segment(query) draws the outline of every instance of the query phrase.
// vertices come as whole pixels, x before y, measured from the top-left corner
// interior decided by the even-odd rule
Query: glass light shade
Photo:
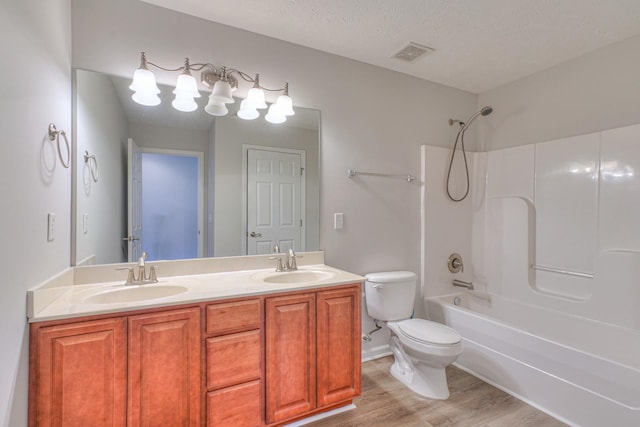
[[[139,68],[135,70],[133,80],[129,88],[136,92],[140,91],[158,94],[160,91],[157,86],[154,74],[148,69]]]
[[[225,116],[229,112],[224,103],[218,102],[213,101],[213,95],[210,95],[208,104],[204,107],[205,112],[211,115],[216,116]]]
[[[194,101],[193,97],[187,94],[177,93],[175,98],[172,102],[172,106],[177,110],[185,112],[191,112],[196,110],[198,106],[196,102]]]
[[[253,120],[259,117],[259,112],[251,104],[247,102],[249,100],[245,98],[241,103],[240,109],[237,114],[241,119],[248,120]]]
[[[267,108],[267,103],[266,105],[264,91],[258,88],[253,88],[249,89],[249,91],[246,99],[245,99],[252,108],[257,109],[263,109]]]
[[[155,106],[161,103],[160,99],[155,92],[148,92],[138,91],[133,94],[131,98],[137,103],[141,105],[148,106]]]
[[[214,84],[213,90],[209,98],[211,103],[212,98],[215,102],[222,103],[233,103],[235,102],[232,96],[232,90],[231,86],[228,82],[219,80]]]
[[[277,100],[276,104],[283,115],[287,116],[291,116],[296,114],[295,113],[292,107],[292,99],[287,95],[280,95]]]
[[[160,91],[157,86],[155,78],[152,72],[147,69],[139,68],[134,73],[133,80],[129,88],[134,91],[132,98],[136,103],[147,106],[154,106],[160,104],[160,99],[157,95]]]
[[[282,112],[282,111],[276,104],[272,104],[269,108],[267,115],[265,116],[265,120],[273,124],[280,124],[286,121],[286,117]]]
[[[197,89],[197,83],[196,79],[192,76],[188,74],[184,74],[179,75],[176,85],[176,89],[172,92],[177,95],[187,95],[193,98],[197,98],[201,97],[201,96]]]

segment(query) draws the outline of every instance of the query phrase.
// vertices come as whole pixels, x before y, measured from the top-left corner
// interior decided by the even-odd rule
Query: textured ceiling
[[[480,93],[640,33],[640,0],[339,0],[142,0],[150,3],[209,20],[382,67],[476,93]],[[413,42],[435,48],[434,52],[409,65],[391,57],[409,42]]]

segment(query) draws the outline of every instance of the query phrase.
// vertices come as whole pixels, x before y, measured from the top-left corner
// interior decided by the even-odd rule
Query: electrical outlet
[[[50,241],[54,241],[55,239],[55,232],[56,214],[54,213],[48,213],[48,215],[47,220],[48,218],[47,227],[47,240]]]
[[[342,213],[334,213],[334,229],[336,230],[343,229],[344,223],[344,214]]]

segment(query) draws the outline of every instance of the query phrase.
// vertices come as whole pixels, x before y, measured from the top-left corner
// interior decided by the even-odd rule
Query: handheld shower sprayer
[[[493,108],[490,106],[485,106],[475,113],[465,122],[458,119],[449,119],[449,125],[459,124],[460,128],[456,137],[449,164],[446,183],[446,192],[449,199],[455,202],[459,202],[465,199],[469,193],[470,189],[470,181],[468,164],[466,156],[466,151],[464,145],[464,135],[467,129],[478,116],[487,116],[493,112]],[[452,166],[458,142],[461,144],[466,176],[466,190],[464,194],[461,198],[455,198],[451,193],[449,188]]]

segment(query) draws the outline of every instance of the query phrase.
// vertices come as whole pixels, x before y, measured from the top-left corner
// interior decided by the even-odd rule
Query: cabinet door
[[[201,373],[200,308],[192,308],[129,317],[129,367],[128,406],[129,426],[173,426],[200,426],[201,409],[200,405]]]
[[[126,322],[124,318],[83,322],[33,329],[32,340],[38,340],[32,346],[32,361],[35,353],[35,364],[32,369],[31,386],[35,393],[36,402],[31,404],[30,425],[45,426],[126,426]]]
[[[350,399],[360,394],[361,386],[361,342],[360,338],[361,328],[361,293],[359,288],[317,292],[317,358],[318,406],[324,406]]]
[[[266,406],[266,418],[268,423],[284,420],[313,410],[316,406],[316,380],[315,361],[316,357],[315,294],[312,293],[266,299]]]

